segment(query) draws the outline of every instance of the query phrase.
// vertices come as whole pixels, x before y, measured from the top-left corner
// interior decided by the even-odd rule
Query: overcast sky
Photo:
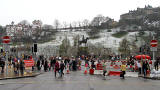
[[[160,6],[160,0],[0,0],[0,25],[3,25],[10,24],[11,21],[15,21],[15,23],[17,23],[22,20],[27,20],[30,22],[31,22],[36,19],[42,20],[43,22],[43,24],[51,24],[53,25],[54,20],[57,19],[61,22],[65,21],[69,23],[75,21],[82,21],[83,19],[87,19],[91,20],[94,17],[99,14],[113,18],[117,21],[119,20],[121,14],[126,13],[130,10],[133,10],[137,8],[138,7],[143,7],[148,4],[154,6],[152,7],[156,7]]]

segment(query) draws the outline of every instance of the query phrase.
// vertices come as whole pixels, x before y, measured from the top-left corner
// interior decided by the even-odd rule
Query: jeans
[[[146,75],[146,71],[148,70],[144,69],[143,70],[144,78]]]

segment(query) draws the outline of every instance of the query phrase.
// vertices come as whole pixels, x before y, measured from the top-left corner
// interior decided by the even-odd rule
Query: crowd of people
[[[32,66],[32,70],[35,71],[42,71],[43,68],[44,72],[53,71],[55,72],[55,77],[57,77],[57,73],[59,73],[59,76],[62,77],[64,76],[64,71],[65,69],[69,69],[71,71],[76,71],[81,69],[81,64],[83,59],[84,61],[86,66],[90,69],[97,69],[97,64],[101,64],[102,65],[103,75],[105,78],[107,71],[107,64],[106,60],[94,57],[85,56],[73,57],[75,56],[70,57],[52,56],[48,58],[44,57],[44,55],[41,55],[36,58],[33,68]],[[133,67],[130,67],[131,71],[138,71],[139,76],[140,75],[143,74],[145,78],[147,74],[151,69],[151,65],[149,61],[150,60],[144,60],[146,59],[141,60],[137,60],[133,57],[135,56],[131,56],[131,57],[127,59],[127,62],[122,62],[120,69],[122,72],[120,76],[121,76],[123,79],[126,72],[126,65],[129,65]],[[29,55],[25,55],[23,58],[9,57],[8,60],[9,61],[8,65],[13,67],[14,71],[15,74],[19,74],[19,73],[23,75],[24,74],[25,66],[24,60],[29,59],[30,57]],[[1,73],[4,73],[5,62],[5,58],[4,57],[0,57],[0,61]],[[156,70],[158,70],[158,69],[160,62],[160,58],[157,58],[157,59],[154,64]],[[110,56],[110,58],[111,64],[115,64],[115,59],[113,58],[118,58],[121,56],[114,56],[116,57]]]
[[[44,59],[44,56],[40,56],[37,61],[36,64],[37,69],[39,72],[42,68],[43,67],[45,72],[50,71],[54,71],[55,73],[55,77],[57,77],[57,74],[58,72],[61,78],[64,74],[64,69],[68,69],[67,68],[71,71],[77,71],[80,66],[81,66],[81,62],[80,58],[70,57],[54,57],[54,56],[49,58],[48,61],[45,57]]]

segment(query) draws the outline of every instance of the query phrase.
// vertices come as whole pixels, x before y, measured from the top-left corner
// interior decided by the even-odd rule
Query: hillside
[[[119,43],[125,38],[130,42],[135,42],[135,34],[138,35],[138,32],[128,32],[128,34],[120,38],[113,37],[112,34],[115,34],[118,30],[119,32],[119,28],[115,29],[110,30],[113,32],[108,32],[108,30],[107,29],[103,30],[99,33],[100,38],[94,39],[89,39],[88,41],[88,45],[92,44],[93,45],[97,47],[100,47],[101,46],[105,48],[110,48],[113,52],[117,53],[118,51]],[[37,46],[42,48],[40,49],[39,50],[39,54],[44,51],[41,51],[45,48],[46,49],[50,47],[50,52],[51,50],[54,54],[55,52],[55,46],[58,50],[58,46],[61,45],[63,40],[67,37],[69,40],[72,47],[74,42],[73,38],[74,40],[74,38],[79,35],[81,41],[83,34],[85,38],[86,37],[89,37],[87,33],[87,31],[78,31],[74,30],[70,31],[63,30],[58,32],[57,33],[54,37],[56,37],[56,39],[46,43],[40,44]],[[138,38],[138,40],[136,44],[138,47],[143,44],[142,42],[144,41],[140,38]]]

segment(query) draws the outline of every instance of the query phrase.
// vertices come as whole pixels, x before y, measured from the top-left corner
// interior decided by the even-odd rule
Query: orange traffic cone
[[[85,67],[84,75],[85,74],[87,74],[87,68]]]
[[[67,65],[67,74],[69,74],[69,65]]]

